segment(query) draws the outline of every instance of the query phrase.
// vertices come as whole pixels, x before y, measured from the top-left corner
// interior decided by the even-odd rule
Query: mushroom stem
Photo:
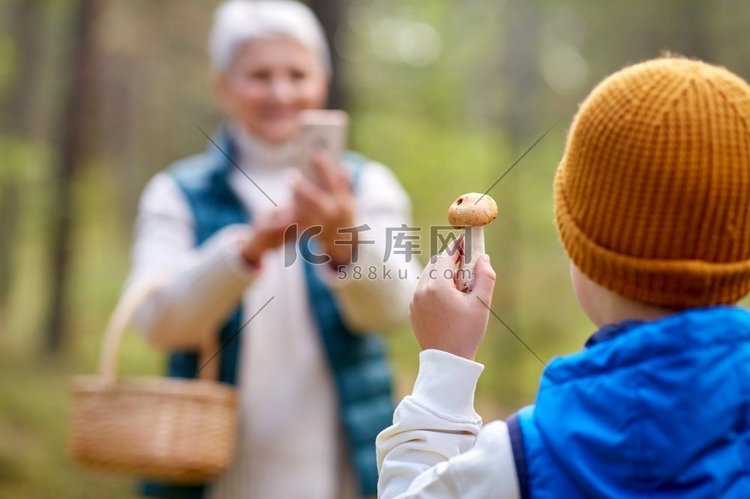
[[[473,284],[475,263],[480,256],[485,253],[485,246],[483,226],[471,226],[466,233],[464,241],[464,254],[459,263],[457,286],[460,291],[467,291],[471,289]]]
[[[468,262],[474,263],[481,255],[485,253],[484,226],[472,226],[470,232],[470,247],[469,245],[470,252],[466,254],[469,258]]]

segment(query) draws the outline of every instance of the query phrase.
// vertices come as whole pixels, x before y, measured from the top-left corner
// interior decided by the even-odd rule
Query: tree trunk
[[[535,103],[538,85],[536,64],[538,53],[539,14],[531,3],[521,2],[511,2],[507,4],[508,14],[500,45],[504,47],[498,78],[506,80],[509,93],[503,112],[499,118],[499,125],[504,131],[510,144],[510,162],[515,161],[534,141],[543,130],[538,129],[537,111]],[[510,290],[520,283],[519,269],[521,265],[522,254],[517,250],[521,240],[522,227],[518,216],[508,217],[505,224],[506,232],[503,236],[508,243],[504,247],[504,258],[505,268],[502,275],[512,284],[506,288]],[[518,214],[523,213],[519,171],[514,171],[502,180],[512,187],[505,187],[504,205],[513,212]],[[517,292],[509,292],[502,300],[509,321],[518,324],[518,305]],[[528,166],[520,163],[518,169]]]
[[[541,134],[535,100],[539,84],[537,72],[539,21],[540,16],[535,7],[536,2],[507,2],[506,7],[507,18],[500,39],[503,49],[497,78],[506,82],[509,96],[498,118],[498,125],[503,131],[510,145],[509,166],[521,156]],[[502,275],[505,284],[495,302],[502,304],[496,311],[510,328],[528,339],[532,332],[522,329],[518,289],[522,287],[521,269],[524,263],[522,251],[524,200],[521,196],[523,190],[521,181],[523,169],[529,167],[528,158],[522,160],[503,180],[503,205],[506,212],[513,214],[505,218],[499,233],[503,256],[502,261],[498,265],[498,275]],[[526,357],[520,357],[518,352],[523,350],[523,346],[519,344],[509,348],[516,340],[503,324],[501,328],[502,339],[495,354],[502,365],[506,366],[503,376],[496,380],[499,390],[510,400],[521,400],[522,388],[518,384],[507,381],[522,375]],[[514,374],[508,377],[509,372]]]
[[[40,40],[41,11],[42,1],[17,0],[12,12],[13,24],[13,37],[17,53],[17,64],[6,94],[3,107],[7,111],[1,115],[0,133],[10,140],[32,136],[33,120],[32,104],[36,87]],[[21,187],[19,177],[20,165],[10,164],[0,176],[0,317],[7,308],[14,276],[18,223],[20,216],[20,198],[19,191]],[[10,158],[18,158],[18,154],[13,154]]]
[[[91,86],[90,67],[92,61],[94,40],[93,27],[97,0],[79,0],[74,7],[72,35],[73,44],[71,54],[70,66],[71,70],[63,105],[56,143],[55,182],[52,207],[54,211],[50,217],[52,238],[50,246],[51,281],[45,346],[48,351],[57,352],[62,349],[67,322],[67,300],[70,260],[70,243],[74,224],[72,192],[72,183],[74,175],[84,159],[85,113],[85,102]]]
[[[19,213],[19,207],[18,184],[13,178],[0,179],[0,317],[3,317],[7,309],[14,277],[15,252]]]
[[[309,0],[309,5],[316,14],[322,24],[331,54],[333,71],[328,104],[330,108],[337,109],[345,109],[346,103],[346,97],[342,82],[340,71],[342,66],[341,61],[335,46],[335,39],[338,29],[342,22],[346,18],[345,3],[340,0]]]
[[[41,35],[40,28],[41,24],[43,2],[39,1],[17,0],[13,10],[13,39],[16,50],[16,68],[5,99],[7,113],[3,117],[2,128],[3,132],[25,136],[31,134],[33,127],[33,109],[32,102],[37,81],[39,54]]]

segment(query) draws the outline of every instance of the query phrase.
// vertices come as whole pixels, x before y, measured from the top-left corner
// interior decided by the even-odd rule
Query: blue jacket
[[[351,459],[363,496],[375,495],[377,485],[377,471],[374,439],[380,431],[391,424],[394,407],[391,390],[391,376],[381,338],[375,334],[357,334],[348,330],[342,320],[333,295],[318,276],[311,263],[309,242],[299,242],[304,257],[304,271],[307,293],[316,324],[332,372],[338,398],[339,412]],[[229,134],[221,133],[206,153],[183,160],[172,166],[170,172],[184,195],[191,209],[195,223],[196,245],[200,245],[222,228],[233,223],[248,223],[253,215],[246,212],[229,185],[228,178],[234,167],[235,146]],[[222,346],[219,361],[219,381],[235,385],[242,337],[242,310],[239,306],[227,319],[226,323],[218,332]],[[141,489],[146,496],[182,499],[198,499],[204,497],[204,486],[178,486],[166,484],[146,483]],[[171,352],[169,359],[169,376],[195,378],[198,366],[198,356],[192,352]],[[355,187],[359,168],[365,160],[357,155],[348,152],[344,161],[354,170]]]
[[[750,498],[750,313],[740,308],[715,307],[686,311],[657,321],[641,323],[630,322],[604,328],[595,334],[581,353],[553,361],[544,372],[535,406],[524,409],[508,420],[522,497],[547,498],[606,497],[619,498]]]

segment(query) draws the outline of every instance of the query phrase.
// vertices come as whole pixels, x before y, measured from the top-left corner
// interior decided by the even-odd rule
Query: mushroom
[[[476,261],[485,251],[483,227],[495,219],[498,211],[496,202],[488,194],[476,193],[467,193],[457,198],[450,206],[448,212],[448,221],[454,228],[471,228],[465,232],[464,245],[464,254],[460,261],[456,282],[458,289],[462,291],[468,291],[472,288],[474,266]]]

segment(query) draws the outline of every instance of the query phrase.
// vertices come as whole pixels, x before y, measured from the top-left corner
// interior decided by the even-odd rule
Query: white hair
[[[309,49],[319,60],[326,73],[331,74],[331,57],[322,27],[313,12],[304,4],[291,0],[227,0],[216,9],[213,26],[209,40],[209,50],[213,69],[224,73],[230,69],[242,45],[253,39],[262,39],[281,35],[290,37]]]

